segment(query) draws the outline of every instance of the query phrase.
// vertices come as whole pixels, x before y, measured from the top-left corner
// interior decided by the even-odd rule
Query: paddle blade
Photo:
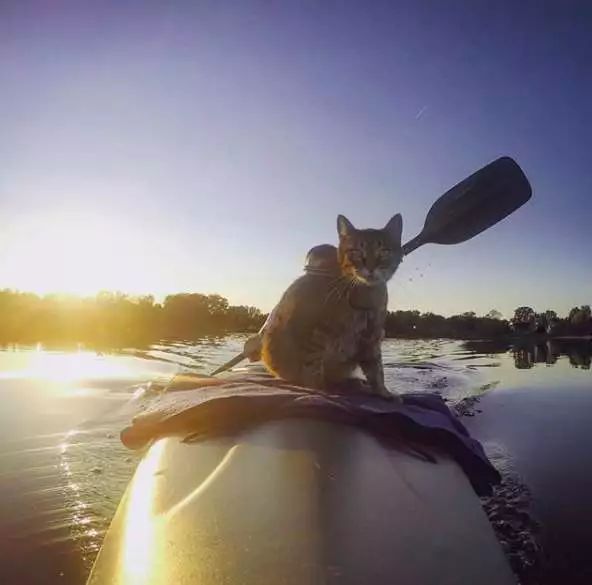
[[[515,211],[531,198],[532,190],[528,180],[519,165],[509,157],[501,157],[473,174],[442,195],[433,205],[427,215],[423,230],[418,238],[423,243],[454,244],[466,241],[497,223]]]

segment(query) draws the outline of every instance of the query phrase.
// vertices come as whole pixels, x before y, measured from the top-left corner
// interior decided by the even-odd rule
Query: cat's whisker
[[[329,302],[333,297],[337,296],[337,300],[338,299],[342,298],[342,294],[341,294],[343,287],[347,285],[347,277],[341,276],[332,283],[331,287],[325,297],[324,302],[325,303]]]
[[[343,285],[337,293],[338,295],[338,300],[340,301],[348,295],[354,287],[354,278],[350,276],[344,276],[343,279]]]
[[[355,284],[355,278],[351,276],[348,276],[346,281],[345,286],[343,293],[344,295],[349,293],[354,288]]]
[[[350,277],[347,283],[347,287],[344,293],[344,297],[347,293],[348,294],[357,286],[354,278]]]

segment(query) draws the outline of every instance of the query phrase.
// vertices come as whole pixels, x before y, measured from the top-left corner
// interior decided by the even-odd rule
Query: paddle
[[[426,243],[455,244],[466,241],[497,223],[515,211],[530,199],[532,190],[527,178],[517,163],[509,157],[501,157],[476,172],[446,192],[433,204],[428,213],[421,233],[403,246],[403,254],[408,254]]]
[[[474,173],[441,196],[432,206],[428,213],[421,233],[403,246],[403,253],[407,255],[426,243],[449,244],[457,244],[468,240],[494,225],[515,211],[531,198],[532,190],[528,180],[517,163],[509,157],[501,157]],[[238,355],[215,370],[211,375],[215,375],[229,369],[247,357],[248,351]],[[264,330],[265,324],[259,333]]]
[[[229,360],[212,372],[210,375],[214,376],[231,368],[248,357],[248,355],[257,350],[257,346],[261,344],[257,343],[269,319],[269,317],[261,328],[256,336],[249,338],[245,344],[243,352],[242,352]]]

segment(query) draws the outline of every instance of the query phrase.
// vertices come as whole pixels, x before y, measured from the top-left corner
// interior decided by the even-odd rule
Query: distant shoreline
[[[101,347],[137,347],[167,339],[189,341],[208,336],[218,336],[236,333],[250,333],[258,331],[268,316],[256,307],[230,305],[229,300],[219,294],[183,293],[169,295],[161,302],[156,302],[152,295],[133,297],[121,293],[104,291],[92,297],[78,297],[59,295],[40,295],[3,288],[0,292],[0,344],[21,343],[82,344]],[[572,309],[567,317],[561,318],[552,310],[537,314],[531,307],[518,307],[512,320],[503,319],[501,313],[494,309],[484,316],[478,316],[471,311],[449,317],[416,310],[400,310],[387,312],[384,329],[386,339],[452,339],[463,340],[492,339],[513,342],[569,338],[584,338],[592,336],[592,318],[589,304]]]
[[[438,336],[414,335],[386,335],[384,339],[402,339],[417,340],[421,339],[432,340],[438,339],[460,341],[489,341],[513,343],[520,342],[537,342],[569,340],[580,341],[592,341],[592,335],[559,335],[536,333],[531,334],[520,334],[493,336],[484,336],[480,335],[472,336],[460,336],[446,335]]]

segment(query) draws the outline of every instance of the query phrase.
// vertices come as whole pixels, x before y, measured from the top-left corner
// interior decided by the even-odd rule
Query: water
[[[207,373],[234,355],[242,346],[243,336],[230,336],[225,338],[205,339],[196,344],[162,343],[143,350],[130,350],[104,356],[82,350],[64,352],[46,351],[40,348],[6,348],[0,352],[0,555],[0,582],[26,585],[44,583],[83,584],[120,498],[137,462],[137,455],[126,450],[119,442],[118,433],[154,396],[153,388],[166,382],[181,371]],[[527,475],[543,503],[539,511],[550,523],[563,524],[551,502],[557,500],[556,485],[548,479],[549,459],[537,451],[537,435],[542,427],[529,427],[524,438],[525,423],[531,410],[537,412],[547,438],[546,448],[555,460],[562,458],[561,445],[547,439],[559,436],[556,427],[549,433],[548,409],[561,426],[575,422],[578,429],[592,428],[592,411],[575,407],[582,402],[582,396],[592,398],[591,344],[567,341],[519,347],[480,342],[467,343],[445,340],[387,340],[383,346],[387,385],[401,392],[422,390],[439,392],[452,403],[483,394],[483,413],[469,420],[473,431],[501,463],[511,462]],[[571,506],[586,502],[581,490],[571,496]],[[573,465],[573,445],[568,443],[569,454]],[[508,400],[512,405],[510,416],[507,408]]]

